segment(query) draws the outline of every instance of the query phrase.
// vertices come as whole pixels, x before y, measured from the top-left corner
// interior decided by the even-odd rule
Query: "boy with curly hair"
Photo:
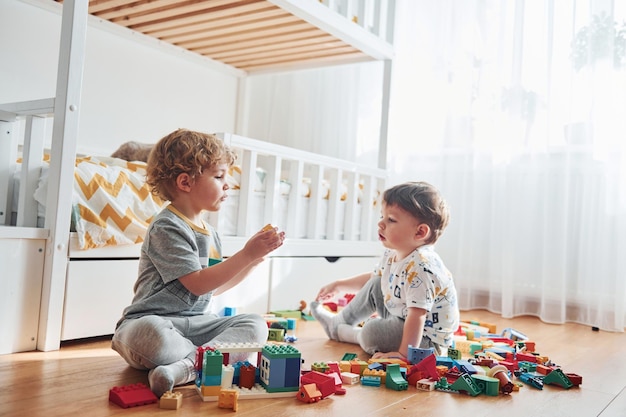
[[[259,231],[248,240],[242,249],[223,261],[221,242],[215,229],[203,221],[203,211],[217,211],[227,197],[226,173],[235,160],[235,154],[217,136],[183,129],[179,129],[162,138],[149,154],[146,180],[154,195],[170,202],[154,219],[147,230],[141,251],[133,301],[124,311],[112,340],[112,346],[133,368],[147,370],[150,388],[158,397],[175,386],[194,381],[196,376],[194,362],[198,346],[211,346],[217,343],[265,343],[268,335],[267,324],[259,314],[242,314],[231,317],[221,317],[208,313],[211,298],[239,284],[265,256],[282,245],[285,234],[274,229]]]

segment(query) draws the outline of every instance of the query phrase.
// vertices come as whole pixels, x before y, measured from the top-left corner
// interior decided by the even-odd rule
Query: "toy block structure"
[[[163,394],[159,400],[159,408],[166,409],[170,409],[174,410],[178,409],[182,406],[182,402],[183,396],[181,392],[176,392],[168,391]]]
[[[109,400],[122,408],[127,408],[150,404],[158,402],[158,399],[154,393],[143,383],[138,383],[125,386],[117,386],[110,389],[109,394]]]
[[[203,401],[220,401],[221,391],[228,390],[237,391],[237,400],[250,399],[294,396],[300,385],[300,376],[301,356],[299,351],[291,345],[264,345],[239,343],[237,344],[219,344],[213,348],[199,347],[196,359],[196,369],[198,373],[196,380],[196,388]],[[227,355],[234,352],[242,352],[257,353],[259,369],[248,362],[238,362],[233,365],[225,365]],[[265,379],[264,383],[261,379],[262,374]]]
[[[260,380],[261,384],[269,392],[297,392],[300,386],[301,356],[300,352],[294,347],[290,345],[266,345],[262,351],[260,370]]]
[[[257,352],[257,361],[255,365],[258,366],[260,363],[261,352],[265,344],[249,343],[219,343],[212,347],[220,351],[223,356],[223,361],[224,365],[230,364],[230,354],[233,353],[247,352],[252,353]]]

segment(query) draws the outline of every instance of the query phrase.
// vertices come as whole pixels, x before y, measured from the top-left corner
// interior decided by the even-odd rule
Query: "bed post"
[[[65,0],[63,5],[59,60],[55,103],[51,153],[50,178],[46,208],[46,227],[50,230],[45,256],[37,348],[44,351],[59,349],[60,345],[68,254],[69,232],[74,170],[85,50],[85,42],[87,25],[88,5],[87,0]]]

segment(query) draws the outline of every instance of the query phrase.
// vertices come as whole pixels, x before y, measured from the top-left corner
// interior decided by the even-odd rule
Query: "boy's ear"
[[[415,235],[415,239],[418,240],[424,240],[429,236],[430,232],[430,228],[427,224],[423,223],[422,223],[417,226],[417,227]]]
[[[176,181],[176,185],[179,190],[186,191],[190,191],[191,187],[191,178],[188,173],[182,173],[177,176]]]

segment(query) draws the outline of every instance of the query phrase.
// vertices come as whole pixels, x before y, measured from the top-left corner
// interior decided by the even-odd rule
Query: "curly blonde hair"
[[[181,173],[187,173],[192,178],[202,175],[203,169],[224,163],[231,167],[236,159],[236,155],[221,139],[214,135],[183,129],[178,129],[159,140],[150,153],[147,164],[146,182],[154,195],[162,199],[171,201],[174,196],[176,180]]]

